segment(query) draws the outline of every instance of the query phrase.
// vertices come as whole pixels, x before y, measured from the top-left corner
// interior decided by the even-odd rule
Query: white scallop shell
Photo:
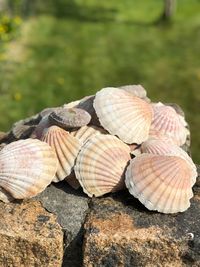
[[[58,163],[54,152],[49,145],[45,143],[38,140],[32,139],[27,139],[25,140],[20,140],[12,143],[4,147],[0,152],[0,186],[13,197],[19,199],[28,198],[32,197],[36,195],[45,189],[51,182],[55,175],[57,168]]]
[[[70,175],[72,171],[74,166],[75,160],[81,148],[82,144],[77,138],[73,136],[68,132],[57,126],[52,126],[49,128],[43,133],[42,140],[43,141],[47,143],[53,148],[56,153],[59,162],[57,171],[54,179],[53,182],[58,182],[63,180],[69,175]]]
[[[126,143],[130,144],[135,143],[139,144],[148,139],[149,130],[153,114],[152,111],[151,105],[139,98],[123,90],[111,87],[103,89],[97,93],[94,102],[94,107],[99,118],[101,124],[109,133],[113,135],[117,135],[120,139]]]
[[[162,139],[163,139],[164,136],[170,139],[176,144],[179,146],[183,145],[186,141],[187,136],[189,132],[186,128],[186,123],[184,119],[181,115],[178,115],[174,109],[172,107],[163,105],[162,103],[157,103],[159,104],[154,104],[152,105],[154,113],[149,135],[151,137],[156,137]]]
[[[147,93],[143,86],[139,85],[126,85],[124,86],[120,86],[119,88],[124,90],[132,94],[133,94],[138,97],[141,98],[145,99],[147,97]]]
[[[77,138],[83,143],[87,142],[87,140],[96,135],[101,134],[106,134],[107,132],[102,128],[94,126],[84,126],[80,128],[80,129],[72,131],[71,134],[72,135]]]
[[[75,168],[74,168],[76,176],[80,183],[83,188],[84,192],[89,196],[100,196],[105,194],[109,192],[114,192],[119,190],[124,187],[124,175],[127,164],[130,159],[130,148],[116,137],[109,135],[96,135],[85,143],[80,152],[77,158]]]
[[[148,154],[143,154],[131,160],[130,164],[127,169],[125,182],[127,187],[129,191],[132,195],[140,200],[148,209],[152,210],[156,210],[160,212],[167,213],[171,213],[182,212],[188,209],[190,205],[190,198],[193,196],[191,182],[193,171],[189,163],[182,158],[175,156],[168,156]]]

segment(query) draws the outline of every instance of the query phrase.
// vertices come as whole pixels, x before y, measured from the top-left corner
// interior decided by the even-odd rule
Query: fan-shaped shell
[[[149,130],[152,118],[152,109],[150,104],[139,98],[123,90],[115,88],[109,87],[103,89],[97,93],[94,102],[94,107],[99,118],[101,124],[109,133],[113,135],[117,135],[120,139],[126,143],[130,144],[135,143],[139,144],[148,139]]]
[[[196,181],[197,173],[196,167],[191,158],[183,149],[178,146],[174,144],[171,144],[167,141],[156,139],[151,138],[143,143],[142,142],[141,149],[142,153],[147,153],[159,155],[178,156],[182,158],[188,162],[193,170],[193,175],[191,181],[192,179],[192,184],[193,186]]]
[[[100,196],[105,194],[109,192],[114,192],[119,190],[124,187],[124,175],[127,164],[130,159],[130,148],[116,137],[109,135],[96,135],[85,143],[80,152],[77,158],[75,168],[74,168],[76,176],[80,183],[83,188],[84,192],[90,196]]]
[[[50,121],[49,120],[49,116],[48,114],[42,118],[40,122],[37,126],[32,134],[32,138],[36,138],[41,139],[44,131],[50,127],[51,125]]]
[[[191,187],[191,178],[193,174],[193,170],[188,162],[181,158],[176,156],[168,156],[148,154],[143,154],[131,160],[130,164],[127,169],[125,182],[127,187],[129,191],[132,195],[140,200],[148,209],[152,210],[156,210],[160,212],[167,213],[171,213],[182,212],[186,210],[190,205],[190,199],[193,195]]]
[[[171,107],[163,105],[162,103],[158,103],[153,105],[154,114],[152,123],[150,129],[150,134],[149,132],[150,137],[156,137],[162,139],[164,138],[162,136],[168,137],[168,138],[173,140],[173,142],[179,146],[183,145],[185,142],[188,134],[188,130],[185,128],[186,124],[186,123],[183,117],[177,114],[175,110]]]
[[[147,96],[147,93],[145,89],[144,90],[143,86],[139,85],[124,85],[126,86],[122,86],[118,87],[140,98],[144,98],[144,100]]]
[[[55,178],[54,178],[53,182],[57,182],[61,181],[67,177],[72,172],[74,165],[75,160],[81,148],[82,144],[77,138],[73,136],[68,132],[59,127],[55,126],[51,126],[51,127],[47,129],[44,133],[41,140],[47,143],[53,148],[56,153],[59,162],[58,167]]]
[[[87,140],[88,140],[94,136],[100,134],[106,134],[107,132],[102,128],[94,126],[84,126],[80,128],[80,129],[72,131],[71,134],[77,138],[83,143],[87,142]]]
[[[33,197],[45,189],[51,182],[56,172],[57,168],[57,161],[56,156],[54,152],[49,145],[45,143],[38,140],[30,139],[20,140],[12,143],[4,147],[0,152],[0,187],[1,187],[15,198],[20,199]]]
[[[58,110],[53,112],[49,115],[49,119],[51,123],[65,129],[81,127],[86,125],[90,122],[91,118],[90,114],[84,110],[83,109],[75,108],[65,109],[67,108],[61,108]]]

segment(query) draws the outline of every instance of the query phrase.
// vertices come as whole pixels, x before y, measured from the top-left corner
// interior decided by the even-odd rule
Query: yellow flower
[[[6,31],[6,27],[4,25],[0,25],[0,34],[3,33],[7,32]]]
[[[17,15],[14,19],[14,23],[17,25],[20,25],[22,23],[22,19],[18,16]]]
[[[16,101],[20,101],[22,98],[22,96],[20,92],[16,92],[14,95],[15,102]]]

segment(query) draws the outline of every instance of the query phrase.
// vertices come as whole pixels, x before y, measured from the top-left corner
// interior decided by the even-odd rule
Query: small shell
[[[145,99],[147,98],[147,94],[146,90],[142,87],[144,86],[138,85],[127,85],[123,86],[120,86],[119,88],[124,90],[140,98]]]
[[[53,150],[47,144],[35,139],[27,139],[14,142],[4,147],[0,152],[0,185],[6,192],[10,193],[12,197],[19,199],[28,198],[32,197],[36,195],[45,189],[51,182],[56,172],[57,168],[57,161],[56,156]]]
[[[49,120],[49,115],[47,114],[48,115],[44,116],[33,132],[31,136],[33,138],[41,139],[44,131],[50,127],[51,125],[51,124]]]
[[[19,123],[15,124],[11,130],[12,133],[15,139],[25,139],[30,137],[32,133],[35,129],[36,127],[34,126],[26,125],[22,122],[17,122]]]
[[[80,184],[75,175],[74,171],[72,171],[72,173],[68,176],[66,180],[69,185],[76,190],[80,187]]]
[[[192,183],[192,187],[196,181],[197,173],[196,167],[191,158],[185,151],[178,146],[174,144],[171,144],[167,141],[156,139],[150,138],[152,139],[149,139],[141,145],[141,152],[144,153],[148,153],[158,155],[178,156],[179,156],[188,162],[193,170]]]
[[[0,143],[4,142],[4,139],[9,135],[7,133],[3,132],[0,131]]]
[[[102,128],[94,126],[84,126],[80,128],[80,129],[72,131],[71,134],[77,138],[83,143],[84,143],[91,138],[96,135],[101,134],[106,134],[107,132]]]
[[[115,88],[109,87],[103,89],[97,93],[94,102],[94,107],[99,118],[101,124],[109,133],[113,135],[117,135],[120,139],[126,143],[130,144],[135,143],[139,144],[148,139],[149,130],[152,119],[153,114],[152,109],[150,104],[139,98],[123,90]]]
[[[77,101],[73,101],[69,103],[63,105],[62,107],[65,108],[69,108],[67,109],[72,108],[77,107],[77,106],[80,102],[82,100],[75,100]]]
[[[172,140],[173,140],[173,142],[179,146],[183,145],[186,141],[186,140],[188,133],[188,129],[185,128],[186,124],[186,123],[183,117],[177,114],[175,110],[171,107],[163,105],[162,103],[158,103],[153,105],[154,114],[153,119],[150,130],[149,136],[158,138],[163,139],[162,135],[163,136],[164,136]]]
[[[51,108],[46,108],[44,109],[39,113],[41,118],[43,118],[49,115],[51,114],[49,113],[53,113],[51,112],[56,111],[60,109],[60,107],[49,107]]]
[[[72,108],[68,109],[64,108],[62,108],[58,110],[53,112],[49,115],[49,121],[50,121],[52,125],[56,125],[60,127],[65,129],[72,128],[76,128],[81,127],[86,125],[90,122],[91,118],[90,114],[84,110],[76,108]]]
[[[190,199],[193,195],[191,187],[191,182],[193,171],[189,163],[182,158],[175,156],[168,156],[148,154],[143,154],[131,160],[130,164],[127,169],[125,182],[127,187],[129,191],[132,195],[140,200],[148,209],[152,210],[156,210],[160,212],[167,213],[171,213],[182,212],[188,209],[190,205]]]
[[[56,126],[51,126],[51,127],[47,129],[44,133],[41,140],[47,143],[53,148],[56,153],[59,163],[55,178],[54,178],[53,182],[58,182],[63,180],[69,175],[70,175],[73,169],[75,160],[81,148],[82,144],[79,140],[78,138],[74,137],[68,132]]]
[[[85,143],[80,152],[77,158],[75,168],[74,168],[76,176],[80,183],[83,188],[84,192],[89,196],[101,196],[105,194],[110,192],[114,192],[120,190],[124,187],[124,175],[127,164],[130,159],[130,148],[116,137],[109,135],[96,135]]]

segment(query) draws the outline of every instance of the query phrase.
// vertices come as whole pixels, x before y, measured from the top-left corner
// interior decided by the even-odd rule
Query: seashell
[[[51,108],[46,108],[44,109],[39,113],[41,118],[43,118],[51,114],[51,113],[60,109],[60,107],[49,107]]]
[[[56,156],[53,150],[45,143],[38,140],[32,139],[27,139],[25,140],[20,140],[12,143],[4,147],[0,152],[0,187],[2,188],[14,198],[19,199],[29,198],[35,196],[46,188],[51,182],[56,172],[57,168],[57,161]]]
[[[35,129],[36,128],[35,126],[25,125],[22,120],[21,122],[18,123],[14,125],[12,129],[11,128],[11,132],[15,139],[24,139],[29,138],[32,133]]]
[[[41,139],[43,134],[44,130],[49,128],[51,125],[50,121],[49,120],[49,115],[47,114],[48,115],[44,116],[33,132],[31,136],[33,138]]]
[[[8,135],[7,133],[3,132],[0,131],[0,143],[4,142],[4,138],[5,140]]]
[[[100,134],[106,134],[107,132],[102,128],[94,126],[84,126],[80,128],[80,129],[72,131],[71,134],[72,135],[79,139],[83,144],[88,140],[94,136]]]
[[[64,180],[72,171],[74,166],[75,160],[81,148],[82,144],[79,140],[79,139],[73,136],[68,132],[57,126],[52,126],[46,130],[43,134],[41,140],[47,143],[53,148],[56,153],[59,162],[57,171],[54,180],[53,178],[53,182],[58,182]]]
[[[68,176],[66,180],[69,185],[74,189],[77,190],[80,186],[80,184],[78,180],[75,175],[74,171],[72,171],[72,173]]]
[[[141,152],[144,153],[148,153],[153,154],[160,155],[177,156],[182,158],[188,162],[193,170],[192,183],[192,187],[196,181],[197,172],[196,167],[191,158],[183,149],[178,146],[174,144],[171,144],[167,141],[156,139],[151,138],[144,142],[141,146]]]
[[[147,94],[146,90],[142,87],[144,86],[138,85],[127,85],[123,86],[120,86],[119,88],[124,90],[140,98],[145,99],[147,98]]]
[[[139,144],[148,139],[149,130],[153,115],[151,105],[139,98],[123,90],[111,87],[103,89],[97,93],[94,102],[94,107],[99,118],[101,124],[109,133],[113,135],[117,135],[120,139],[126,143],[130,144],[135,143]]]
[[[77,107],[77,106],[80,102],[82,100],[75,100],[77,101],[73,101],[69,103],[63,105],[62,107],[65,108],[69,108],[67,109],[72,108]]]
[[[82,109],[86,111],[90,114],[91,118],[90,124],[97,126],[101,126],[101,125],[98,118],[95,110],[93,106],[94,101],[95,97],[95,95],[90,95],[92,96],[88,96],[82,99],[77,106],[77,108],[78,108]]]
[[[124,177],[125,169],[130,158],[130,151],[129,147],[116,137],[109,135],[101,135],[101,134],[93,137],[85,143],[80,152],[77,158],[76,163],[74,169],[76,177],[83,188],[83,191],[89,196],[101,196],[107,193],[117,191],[123,189],[124,185]]]
[[[167,213],[171,213],[182,212],[188,209],[190,205],[190,199],[193,195],[191,187],[191,182],[193,171],[190,164],[186,161],[180,157],[174,156],[168,156],[148,154],[142,154],[131,160],[130,164],[127,169],[125,181],[127,187],[129,191],[133,196],[137,198],[150,210],[156,210],[160,212]]]
[[[58,110],[53,112],[49,115],[49,121],[53,124],[65,129],[70,128],[74,128],[81,127],[86,125],[90,122],[91,118],[90,114],[84,110],[83,109],[73,108],[70,109],[62,108]]]
[[[14,198],[2,188],[0,186],[0,200],[4,202],[4,203],[8,203],[14,200]]]
[[[153,120],[151,125],[150,130],[149,136],[158,138],[163,139],[164,136],[170,139],[176,144],[179,146],[183,145],[186,141],[187,136],[189,132],[185,127],[186,123],[183,117],[177,114],[175,110],[171,107],[163,105],[162,103],[157,103],[159,104],[154,104],[152,105],[154,112]]]

